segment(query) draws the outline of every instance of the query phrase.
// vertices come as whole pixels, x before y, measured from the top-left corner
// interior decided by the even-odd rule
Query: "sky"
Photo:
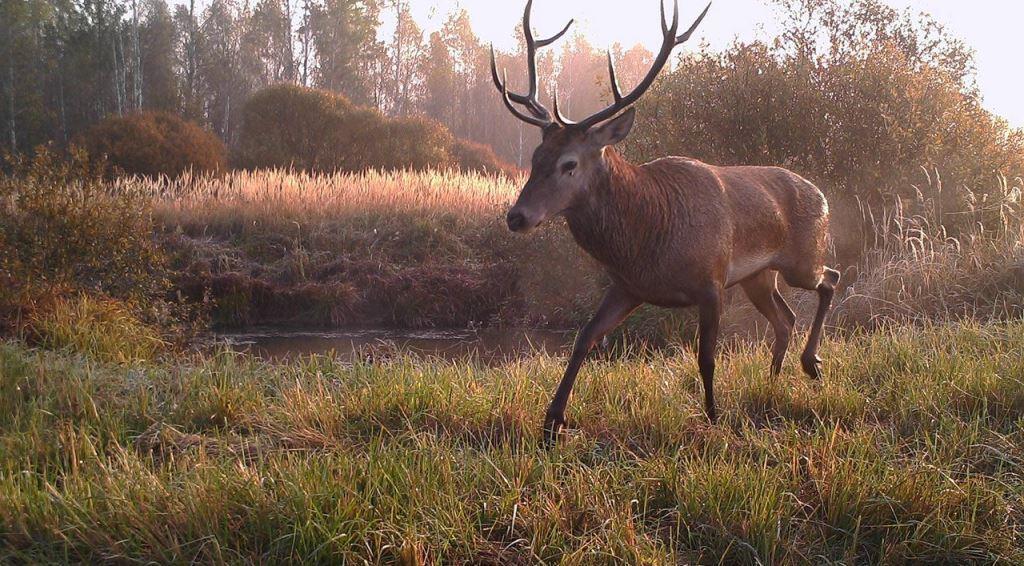
[[[952,33],[976,50],[977,81],[987,108],[1007,119],[1014,126],[1024,128],[1024,42],[1021,38],[1024,21],[1024,0],[883,0],[896,8],[930,13]],[[598,47],[606,47],[618,41],[626,47],[641,43],[653,51],[660,45],[660,32],[658,0],[534,0],[533,25],[539,37],[552,35],[573,18],[592,44]],[[466,8],[475,32],[485,42],[493,41],[496,47],[508,49],[515,45],[514,28],[521,17],[525,0],[411,0],[414,16],[427,33],[441,26],[449,13],[458,7]],[[773,38],[778,28],[776,15],[764,0],[715,0],[709,15],[690,41],[695,45],[705,41],[713,48],[724,48],[735,39]],[[705,0],[680,0],[680,27],[686,29],[703,8]],[[671,11],[670,0],[666,0],[667,11]]]

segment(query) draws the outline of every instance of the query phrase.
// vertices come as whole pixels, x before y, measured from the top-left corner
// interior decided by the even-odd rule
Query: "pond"
[[[487,364],[492,365],[540,351],[555,355],[568,354],[576,332],[529,329],[443,330],[408,331],[377,329],[362,329],[319,331],[261,328],[238,333],[221,333],[216,335],[217,342],[235,351],[246,352],[269,361],[284,361],[301,355],[318,354],[330,354],[349,362],[361,357],[388,357],[402,352],[451,360],[462,360],[476,358]]]

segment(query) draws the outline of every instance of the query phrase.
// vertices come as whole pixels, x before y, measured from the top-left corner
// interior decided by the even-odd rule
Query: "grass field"
[[[88,348],[38,351],[13,341],[0,345],[0,562],[235,563],[239,562],[402,563],[673,563],[939,562],[1020,563],[1024,558],[1024,483],[1019,472],[1024,461],[1024,323],[984,324],[970,323],[879,331],[825,343],[826,377],[820,384],[803,378],[792,355],[781,378],[768,379],[766,346],[754,342],[725,353],[717,381],[723,420],[711,427],[703,417],[693,355],[682,351],[600,360],[586,366],[569,412],[572,429],[563,444],[549,453],[538,447],[540,418],[564,361],[540,354],[493,369],[479,364],[406,358],[346,367],[325,356],[272,366],[234,353],[105,364]]]

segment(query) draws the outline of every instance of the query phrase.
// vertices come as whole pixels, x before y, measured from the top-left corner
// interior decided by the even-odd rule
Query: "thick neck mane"
[[[678,207],[664,183],[659,182],[659,176],[643,167],[636,166],[626,160],[610,146],[604,149],[604,167],[595,174],[584,196],[566,214],[567,223],[577,243],[592,256],[614,272],[627,273],[642,264],[644,258],[656,253],[669,234],[673,209]]]

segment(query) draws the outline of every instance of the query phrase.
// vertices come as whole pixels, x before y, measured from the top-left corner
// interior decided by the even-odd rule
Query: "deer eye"
[[[562,174],[573,175],[578,165],[576,161],[568,161],[561,166],[561,170]]]

